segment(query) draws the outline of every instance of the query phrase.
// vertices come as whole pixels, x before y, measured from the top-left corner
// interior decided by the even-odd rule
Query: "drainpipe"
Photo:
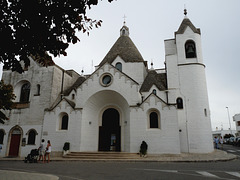
[[[166,76],[166,92],[165,90],[166,94],[167,103],[169,106],[169,102],[168,89],[168,80],[167,71],[167,67],[166,60],[164,61]]]
[[[168,91],[169,90],[164,91],[166,92],[166,96],[167,104],[169,104]]]
[[[63,97],[63,92],[64,78],[64,70],[62,70],[62,76],[61,89],[61,93],[60,91],[61,97],[61,101]]]
[[[40,141],[39,145],[40,145],[43,138],[43,130],[44,122],[44,118],[43,116],[42,123],[41,132]],[[45,114],[45,109],[44,111],[44,116]]]

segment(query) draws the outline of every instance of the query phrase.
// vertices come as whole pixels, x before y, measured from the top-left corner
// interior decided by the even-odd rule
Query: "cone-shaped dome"
[[[195,27],[190,20],[191,19],[189,19],[186,17],[185,17],[182,22],[177,32],[174,33],[177,34],[183,34],[187,27],[190,27],[194,33],[196,33],[201,34],[200,29]]]
[[[129,35],[129,32],[127,27],[125,26],[121,28],[120,32],[120,36],[118,39],[107,54],[104,58],[99,65],[101,66],[107,62],[111,64],[115,59],[118,55],[119,56],[126,62],[144,62],[143,58],[133,42],[132,41],[128,35]],[[125,31],[123,34],[123,30]]]

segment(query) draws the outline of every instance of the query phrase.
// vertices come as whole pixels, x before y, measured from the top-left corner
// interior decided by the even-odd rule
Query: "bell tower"
[[[185,8],[184,13],[185,16],[179,28],[175,33],[175,39],[165,40],[166,65],[168,80],[168,86],[170,98],[170,101],[177,104],[179,128],[179,135],[181,147],[181,152],[198,153],[208,153],[213,151],[212,135],[211,130],[210,114],[207,88],[205,72],[205,66],[203,62],[201,43],[201,33],[200,29],[195,27],[187,16],[187,11]]]

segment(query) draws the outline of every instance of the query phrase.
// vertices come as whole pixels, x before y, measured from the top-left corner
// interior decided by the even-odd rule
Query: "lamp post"
[[[231,135],[232,134],[231,125],[229,112],[229,108],[227,106],[226,108],[228,113],[228,116],[230,128]]]

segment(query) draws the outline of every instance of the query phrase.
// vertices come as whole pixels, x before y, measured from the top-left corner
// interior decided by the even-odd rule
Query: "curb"
[[[225,161],[229,161],[233,160],[238,159],[238,156],[233,154],[228,154],[227,152],[219,150],[215,150],[214,152],[207,154],[193,154],[185,153],[174,155],[169,154],[155,155],[147,155],[149,156],[145,158],[133,159],[91,159],[93,158],[85,159],[72,158],[56,157],[52,157],[51,161],[66,161],[70,162],[71,161],[92,162],[208,162]],[[0,157],[0,161],[24,161],[24,158],[20,157],[16,158]]]

